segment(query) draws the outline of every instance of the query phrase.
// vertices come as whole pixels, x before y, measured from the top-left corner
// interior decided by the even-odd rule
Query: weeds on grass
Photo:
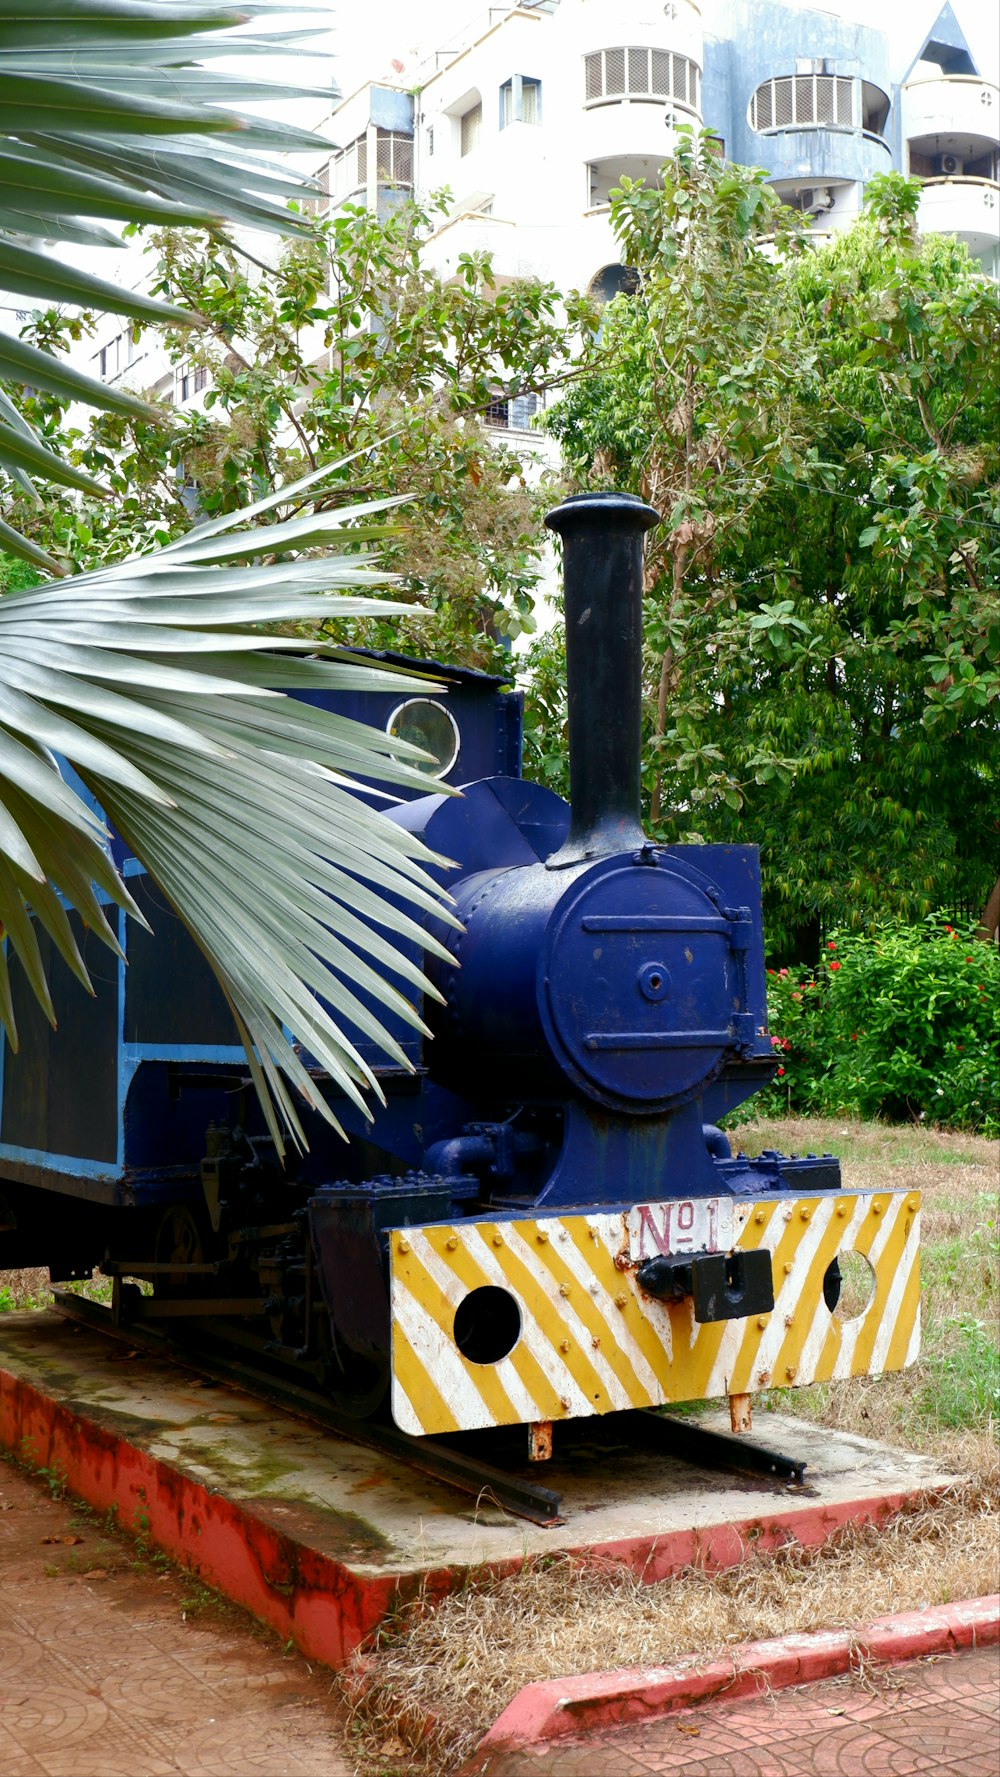
[[[986,1425],[1000,1417],[1000,1353],[996,1341],[996,1325],[988,1326],[981,1320],[968,1317],[952,1317],[944,1322],[945,1337],[951,1330],[958,1336],[951,1350],[932,1350],[923,1360],[924,1386],[914,1397],[913,1410],[938,1427],[955,1430],[974,1425]]]

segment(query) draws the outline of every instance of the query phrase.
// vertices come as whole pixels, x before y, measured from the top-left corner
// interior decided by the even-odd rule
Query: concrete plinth
[[[471,1499],[388,1457],[351,1443],[229,1385],[205,1381],[180,1365],[136,1351],[51,1313],[4,1316],[0,1324],[0,1446],[62,1479],[72,1492],[143,1534],[316,1659],[338,1666],[393,1606],[423,1588],[442,1593],[475,1567],[511,1568],[528,1556],[565,1551],[622,1562],[652,1582],[691,1562],[719,1568],[740,1562],[749,1546],[768,1548],[793,1540],[814,1546],[847,1521],[879,1520],[914,1495],[955,1481],[929,1460],[781,1415],[762,1416],[752,1439],[809,1463],[806,1487],[697,1468],[657,1451],[626,1446],[612,1419],[559,1426],[553,1462],[534,1466],[534,1477],[563,1493],[564,1524],[543,1529]],[[701,1421],[728,1431],[726,1412]]]

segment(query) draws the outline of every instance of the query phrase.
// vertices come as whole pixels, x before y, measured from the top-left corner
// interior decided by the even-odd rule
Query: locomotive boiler
[[[390,811],[442,858],[462,931],[436,926],[448,955],[426,965],[444,1001],[424,1008],[431,1040],[399,1032],[413,1071],[378,1068],[386,1100],[369,1124],[338,1100],[346,1145],[317,1117],[309,1123],[310,1151],[288,1172],[279,1167],[213,977],[134,859],[120,859],[157,935],[119,924],[128,970],[80,934],[98,994],[85,1002],[48,956],[65,1015],[53,1034],[12,969],[22,1050],[4,1054],[0,1107],[0,1265],[48,1264],[55,1278],[89,1275],[96,1264],[114,1279],[116,1318],[162,1323],[266,1353],[360,1417],[386,1410],[411,1435],[525,1424],[534,1455],[546,1451],[552,1423],[623,1409],[728,1396],[735,1427],[748,1424],[750,1399],[760,1389],[899,1369],[916,1357],[919,1333],[919,1197],[911,1191],[846,1192],[832,1156],[734,1155],[719,1122],[771,1078],[758,858],[754,846],[658,845],[644,835],[640,815],[642,537],[657,515],[634,497],[610,493],[569,498],[547,518],[564,549],[571,803],[520,777],[518,698],[493,678],[437,666],[449,699],[359,699],[351,710],[423,741],[462,796],[431,792]]]

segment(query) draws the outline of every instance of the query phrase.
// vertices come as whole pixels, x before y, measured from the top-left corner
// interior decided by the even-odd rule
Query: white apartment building
[[[960,237],[990,276],[1000,272],[1000,88],[982,75],[949,3],[895,71],[883,30],[770,0],[728,0],[714,36],[706,36],[697,0],[502,0],[441,48],[427,43],[393,80],[371,79],[339,103],[318,129],[336,147],[318,169],[324,210],[355,202],[376,210],[449,188],[449,214],[428,245],[428,262],[447,276],[464,253],[488,249],[500,277],[535,276],[607,298],[629,283],[611,228],[608,195],[623,174],[654,182],[682,124],[710,129],[722,154],[739,163],[763,166],[783,199],[810,217],[818,235],[849,224],[860,211],[868,179],[893,167],[923,179],[919,226]],[[205,372],[169,365],[147,333],[137,363],[128,327],[109,319],[87,367],[106,379],[156,389],[180,406],[199,402]],[[500,403],[492,420],[519,430],[530,422],[530,403]]]
[[[623,174],[654,181],[681,124],[710,128],[727,157],[766,168],[779,195],[812,218],[818,233],[847,225],[859,213],[867,180],[894,167],[924,179],[921,227],[958,235],[995,276],[1000,222],[1000,88],[982,77],[950,5],[945,5],[925,41],[914,44],[906,66],[893,72],[886,33],[821,11],[800,11],[775,0],[730,0],[717,36],[706,38],[696,0],[522,0],[490,9],[445,50],[431,50],[413,67],[409,90],[374,81],[345,99],[324,127],[342,146],[329,168],[330,200],[381,206],[448,186],[452,213],[431,244],[432,262],[447,272],[461,253],[488,247],[501,274],[548,277],[558,285],[611,293],[623,279],[608,214],[608,192]]]

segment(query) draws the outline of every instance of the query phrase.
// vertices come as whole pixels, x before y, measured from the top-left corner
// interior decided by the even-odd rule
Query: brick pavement
[[[844,1677],[764,1696],[681,1711],[650,1722],[589,1735],[585,1741],[562,1741],[529,1751],[498,1753],[479,1768],[485,1777],[729,1777],[959,1777],[1000,1777],[1000,1650],[994,1648],[911,1662],[874,1673],[870,1681]]]
[[[8,1777],[351,1777],[356,1769],[330,1689],[330,1674],[283,1650],[274,1637],[260,1633],[240,1611],[206,1602],[208,1596],[182,1574],[136,1559],[133,1547],[50,1495],[41,1479],[27,1477],[0,1460],[0,1775]]]

